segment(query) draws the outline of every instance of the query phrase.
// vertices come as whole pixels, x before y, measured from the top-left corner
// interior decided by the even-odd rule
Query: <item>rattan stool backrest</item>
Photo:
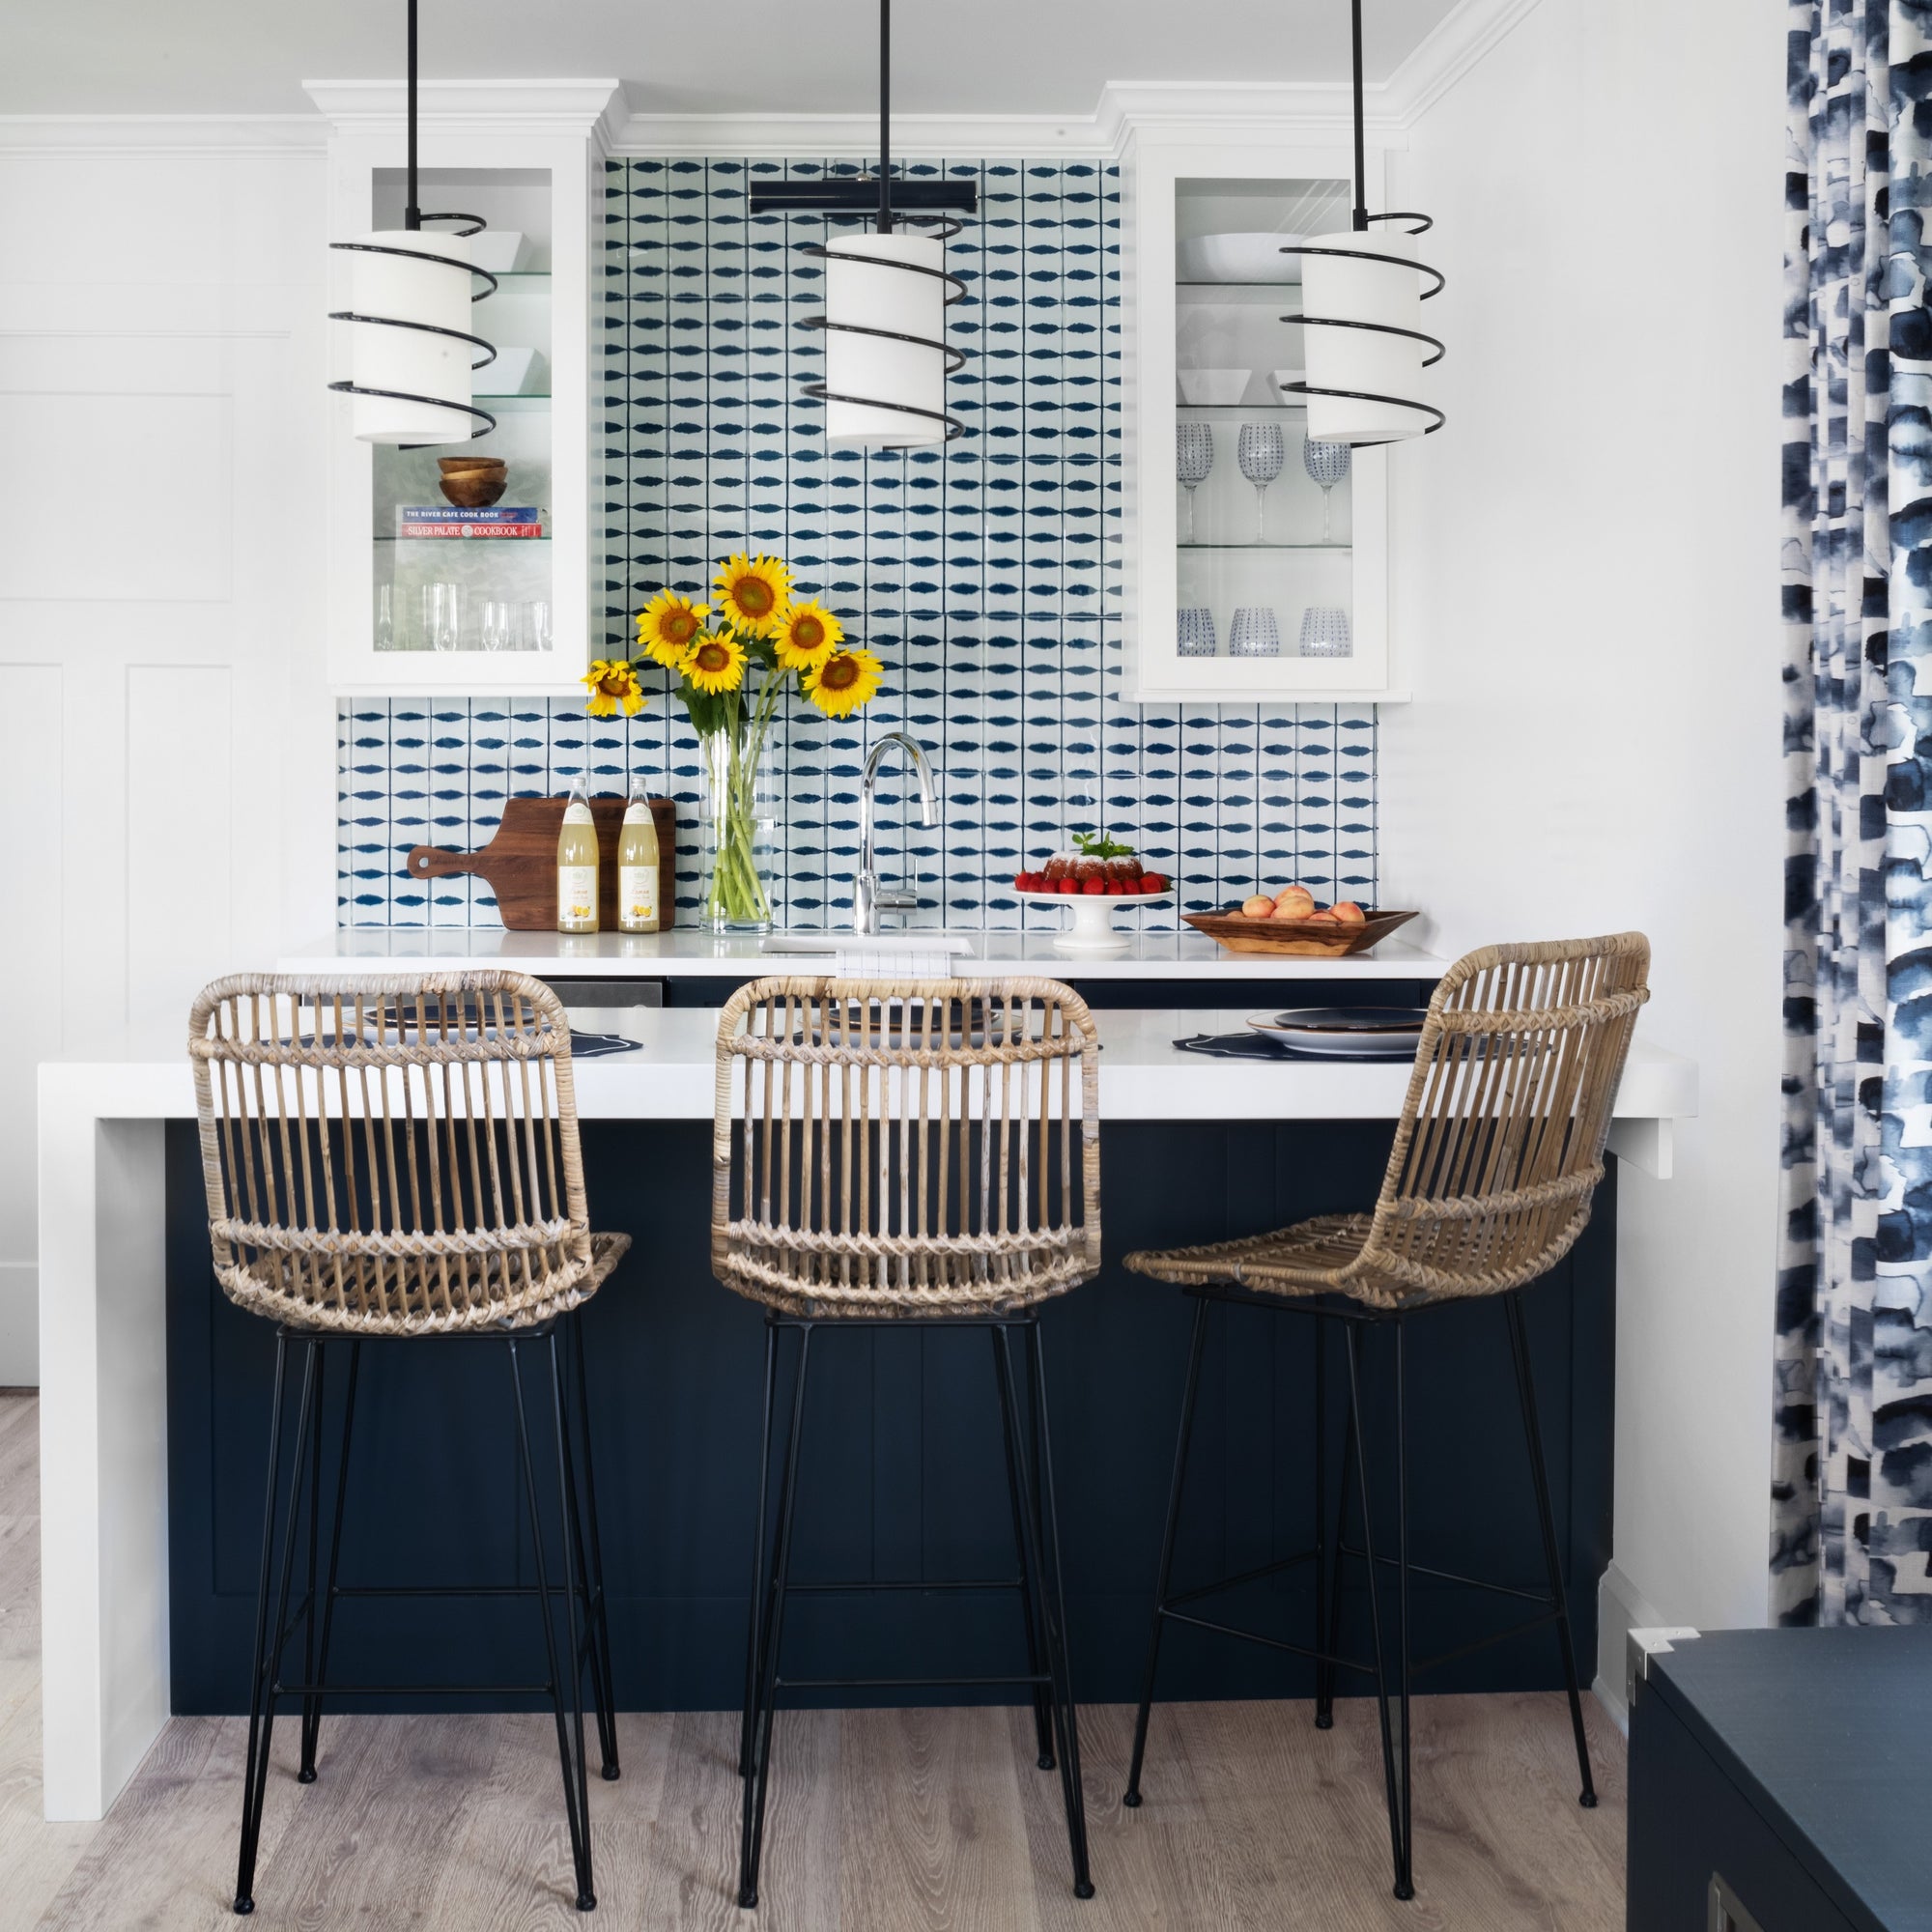
[[[718,1037],[712,1236],[713,1269],[727,1286],[781,1311],[810,1314],[944,1316],[1022,1307],[1070,1288],[1098,1269],[1100,1239],[1096,1031],[1086,1004],[1065,984],[1049,980],[893,981],[765,979],[741,989],[722,1011]]]
[[[479,971],[421,978],[233,976],[207,986],[194,1004],[189,1030],[215,1272],[226,1293],[244,1308],[295,1326],[370,1334],[424,1334],[533,1322],[574,1305],[591,1259],[566,1015],[541,981],[511,971]]]
[[[1387,1286],[1372,1299],[1396,1300],[1405,1291],[1455,1296],[1501,1292],[1536,1279],[1565,1254],[1588,1219],[1592,1194],[1601,1178],[1611,1111],[1638,1010],[1647,999],[1648,940],[1630,932],[1598,939],[1490,946],[1463,956],[1441,980],[1433,996],[1371,1231],[1351,1273]]]

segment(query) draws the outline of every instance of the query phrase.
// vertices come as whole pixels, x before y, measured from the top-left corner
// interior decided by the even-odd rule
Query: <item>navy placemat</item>
[[[1179,1049],[1222,1057],[1311,1064],[1336,1065],[1353,1061],[1384,1061],[1412,1059],[1413,1048],[1406,1045],[1399,1051],[1343,1056],[1299,1050],[1257,1030],[1217,1036],[1202,1034],[1176,1039],[1173,1043]]]

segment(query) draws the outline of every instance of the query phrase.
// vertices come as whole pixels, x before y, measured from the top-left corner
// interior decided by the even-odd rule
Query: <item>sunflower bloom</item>
[[[883,663],[867,649],[857,648],[837,650],[823,664],[805,672],[803,682],[806,697],[830,718],[843,718],[869,701],[882,686]]]
[[[621,709],[625,717],[634,716],[644,707],[646,700],[639,687],[635,670],[629,661],[593,661],[582,681],[591,694],[586,709],[592,717],[612,717]]]
[[[821,667],[843,640],[842,625],[837,617],[813,601],[791,605],[782,614],[774,640],[780,665],[784,670],[806,672]]]
[[[775,629],[790,598],[790,575],[781,559],[762,554],[753,557],[736,553],[720,568],[713,581],[719,594],[719,611],[727,623],[757,636],[767,636]]]
[[[683,675],[700,692],[714,695],[737,689],[744,681],[747,660],[745,648],[737,639],[726,635],[709,635],[701,638],[683,663]]]
[[[711,607],[696,604],[668,590],[659,592],[636,619],[640,646],[659,665],[671,671],[680,671],[691,649],[702,634]]]

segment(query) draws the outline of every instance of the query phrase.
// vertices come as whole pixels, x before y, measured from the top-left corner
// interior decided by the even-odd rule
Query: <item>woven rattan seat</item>
[[[775,1310],[817,1319],[952,1316],[1019,1311],[1087,1281],[1099,1267],[1097,1037],[1088,1007],[1063,983],[1043,979],[903,983],[771,978],[741,988],[720,1014],[711,1257],[718,1280]]]
[[[1587,1221],[1603,1163],[1610,1114],[1638,1009],[1647,999],[1648,941],[1639,933],[1600,939],[1493,946],[1463,955],[1439,981],[1429,1009],[1378,1200],[1372,1212],[1321,1216],[1268,1234],[1210,1245],[1131,1253],[1123,1264],[1137,1272],[1181,1286],[1223,1284],[1282,1295],[1343,1294],[1378,1308],[1509,1292],[1541,1277],[1568,1252]]]
[[[232,977],[206,987],[191,1012],[190,1035],[216,1280],[238,1305],[298,1329],[367,1335],[444,1334],[538,1323],[582,1304],[630,1246],[627,1235],[592,1236],[587,1222],[566,1014],[544,983],[515,972],[482,971],[412,979]]]
[[[277,1705],[300,1705],[298,1782],[315,1781],[325,1698],[504,1694],[504,1685],[341,1684],[329,1676],[330,1642],[338,1608],[355,1599],[529,1598],[544,1645],[543,1688],[553,1702],[578,1909],[595,1906],[582,1708],[583,1670],[590,1674],[604,1777],[619,1776],[611,1649],[597,1524],[582,1310],[630,1246],[628,1236],[589,1232],[566,1013],[551,989],[521,973],[487,970],[420,978],[235,976],[208,985],[192,1008],[188,1046],[195,1081],[214,1276],[231,1302],[276,1324],[274,1374],[235,1911],[250,1913]],[[419,1359],[438,1337],[449,1348],[502,1348],[534,1577],[497,1583],[338,1582],[361,1353],[393,1341]],[[555,1455],[559,1561],[551,1569],[520,1356],[546,1356]],[[332,1529],[323,1541],[324,1435],[337,1435]],[[283,1456],[291,1352],[300,1359],[292,1463]],[[384,1490],[437,1507],[441,1493],[390,1469]],[[327,1408],[328,1360],[346,1356],[346,1389],[337,1414]],[[574,1357],[574,1386],[566,1389],[561,1343]],[[291,1603],[306,1521],[301,1590]]]
[[[907,1675],[786,1678],[781,1666],[790,1570],[809,1363],[825,1348],[859,1342],[858,1323],[913,1320],[981,1332],[992,1346],[1018,1574],[990,1581],[932,1581],[931,1589],[1015,1593],[1026,1648],[1025,1672],[931,1683],[1025,1686],[1033,1696],[1037,1767],[1061,1773],[1075,1896],[1092,1897],[1038,1307],[1094,1275],[1100,1261],[1097,1036],[1089,1009],[1066,985],[1050,980],[892,981],[774,978],[744,986],[722,1010],[717,1043],[712,1261],[719,1281],[765,1308],[764,1414],[740,1766],[743,1782],[738,1905],[757,1906],[776,1709],[788,1689],[904,1690]],[[796,1334],[791,1404],[781,1434],[774,1423],[780,1335]],[[900,1588],[870,1577],[805,1585],[822,1597]],[[775,1534],[767,1540],[771,1451],[782,1439]],[[838,1344],[812,1343],[819,1327],[840,1330]],[[951,1348],[971,1342],[963,1332],[932,1343]]]
[[[1378,1697],[1395,1896],[1414,1896],[1410,1681],[1416,1671],[1546,1622],[1556,1628],[1584,1806],[1596,1804],[1559,1543],[1536,1406],[1530,1345],[1520,1293],[1564,1259],[1587,1223],[1603,1166],[1611,1111],[1645,988],[1650,947],[1639,933],[1597,939],[1494,946],[1464,955],[1442,978],[1430,1004],[1378,1197],[1372,1211],[1324,1214],[1280,1230],[1216,1243],[1129,1254],[1126,1267],[1189,1291],[1196,1311],[1124,1805],[1137,1808],[1163,1629],[1172,1620],[1303,1655],[1315,1661],[1315,1723],[1330,1727],[1338,1670],[1372,1674]],[[1541,1614],[1422,1662],[1411,1656],[1407,1455],[1405,1392],[1406,1327],[1419,1312],[1490,1297],[1499,1304],[1520,1408],[1548,1586],[1546,1594],[1434,1567],[1430,1578],[1541,1605]],[[1176,1593],[1172,1579],[1208,1317],[1217,1302],[1269,1303],[1312,1325],[1314,1546]],[[1208,1600],[1312,1560],[1316,1591],[1313,1642],[1299,1645],[1230,1621]],[[1365,1336],[1392,1330],[1395,1554],[1377,1556],[1369,1446],[1380,1423],[1362,1406]],[[1346,1344],[1350,1397],[1343,1435],[1344,1476],[1330,1532],[1325,1383],[1328,1331],[1339,1326]],[[1343,1570],[1359,1561],[1367,1585],[1374,1661],[1366,1664],[1340,1650]],[[1391,1570],[1397,1586],[1393,1672],[1384,1654],[1378,1582]],[[1348,1531],[1351,1496],[1359,1518],[1358,1545]]]

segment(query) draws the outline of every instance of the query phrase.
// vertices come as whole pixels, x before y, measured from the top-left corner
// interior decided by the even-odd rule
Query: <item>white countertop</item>
[[[597,934],[578,936],[496,929],[343,927],[280,956],[278,971],[312,974],[335,971],[410,972],[504,964],[540,975],[650,978],[719,975],[815,975],[833,971],[833,952],[786,949],[785,935],[721,937],[689,926],[652,935]],[[1052,930],[980,932],[933,928],[929,933],[896,929],[874,941],[838,932],[804,936],[844,941],[860,951],[918,938],[969,947],[956,960],[960,976],[980,979],[1022,970],[1065,979],[1324,980],[1435,979],[1450,962],[1393,936],[1365,953],[1338,959],[1228,952],[1196,931],[1128,933],[1126,952],[1108,955],[1068,955],[1055,950]]]
[[[1185,1035],[1241,1031],[1247,1009],[1211,1011],[1151,1009],[1106,1010],[1094,1014],[1101,1038],[1099,1110],[1102,1121],[1270,1121],[1393,1118],[1400,1112],[1410,1070],[1408,1061],[1279,1062],[1207,1056],[1180,1050],[1173,1042]],[[639,1051],[577,1062],[574,1072],[580,1115],[586,1120],[703,1120],[714,1116],[717,1010],[705,1008],[628,1009],[624,1023]],[[195,1107],[185,1048],[178,1058],[107,1062],[51,1061],[42,1066],[43,1105],[81,1106],[98,1119],[189,1118]],[[1696,1065],[1640,1038],[1634,1042],[1615,1108],[1619,1120],[1667,1121],[1696,1113]]]

